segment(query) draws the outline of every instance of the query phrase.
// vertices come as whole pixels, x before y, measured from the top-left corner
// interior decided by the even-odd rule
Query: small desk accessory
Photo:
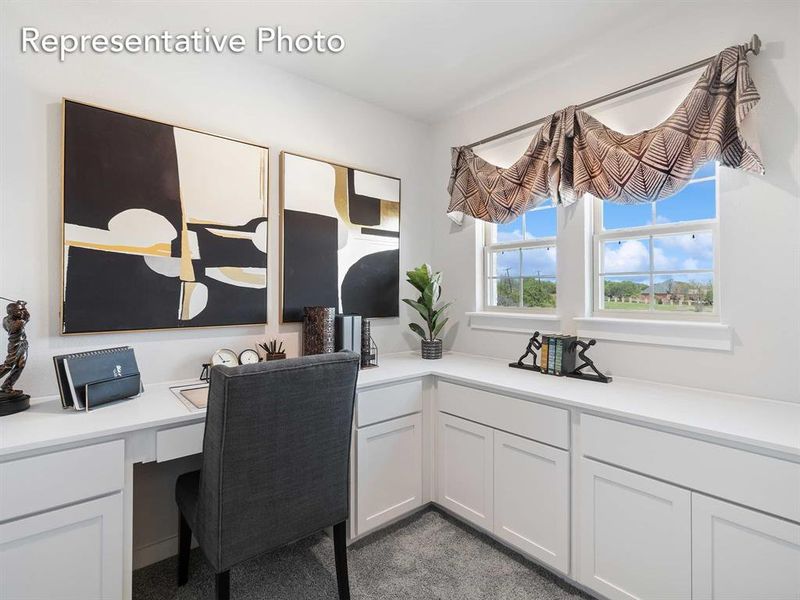
[[[362,319],[361,330],[361,346],[360,350],[361,356],[361,361],[360,365],[362,369],[374,367],[378,367],[378,348],[371,335],[371,322],[367,319]]]
[[[210,371],[211,363],[203,363],[201,373],[199,379],[204,382],[208,383],[210,380]]]
[[[53,357],[63,409],[72,407],[76,410],[89,410],[108,403],[137,396],[143,391],[140,374],[133,349],[127,346],[57,356]]]
[[[510,367],[548,374],[604,383],[612,382],[612,377],[603,374],[596,368],[592,359],[586,356],[586,352],[596,344],[596,340],[582,341],[575,336],[561,334],[540,336],[540,332],[536,331],[530,339],[523,355],[515,362],[509,363]],[[590,369],[593,373],[584,373],[583,369]],[[531,356],[530,362],[525,361]],[[576,366],[577,361],[581,362]]]
[[[214,352],[211,358],[211,364],[215,366],[220,365],[233,367],[239,365],[239,355],[233,350],[225,348],[221,348]]]
[[[250,348],[248,348],[239,353],[238,358],[239,365],[254,364],[259,363],[261,360],[257,350]]]
[[[206,409],[209,395],[209,386],[206,384],[194,384],[174,387],[169,388],[175,396],[191,411],[198,411]]]
[[[279,341],[278,339],[273,339],[266,343],[262,343],[258,345],[264,352],[264,357],[266,361],[279,360],[286,358],[283,341]]]
[[[0,416],[5,416],[17,413],[28,409],[30,396],[22,391],[14,389],[15,384],[21,375],[26,365],[28,353],[28,345],[25,327],[30,319],[30,315],[25,301],[19,300],[14,301],[0,296],[1,299],[10,301],[6,308],[7,314],[2,321],[3,328],[8,334],[8,349],[6,359],[0,366],[0,380],[5,376],[5,380],[0,387]]]

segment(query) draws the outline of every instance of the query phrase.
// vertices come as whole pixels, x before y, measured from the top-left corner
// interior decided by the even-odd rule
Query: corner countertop
[[[428,376],[455,383],[485,388],[499,393],[642,423],[691,434],[715,441],[743,446],[800,462],[800,404],[617,377],[607,385],[508,368],[508,361],[449,352],[440,360],[422,360],[418,354],[409,352],[381,357],[380,367],[360,371],[358,388],[362,389]],[[198,422],[204,420],[204,411],[190,411],[169,388],[197,382],[183,381],[148,385],[143,396],[104,407],[88,413],[62,409],[57,397],[34,399],[28,411],[0,419],[0,457],[35,451],[49,447],[117,436],[137,431]]]

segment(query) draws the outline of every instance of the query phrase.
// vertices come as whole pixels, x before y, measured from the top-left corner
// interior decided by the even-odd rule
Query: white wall
[[[23,55],[18,52],[19,26],[35,23],[44,31],[83,31],[77,22],[72,30],[63,17],[50,23],[46,12],[19,4],[4,6],[2,73],[2,175],[2,203],[0,207],[0,295],[27,299],[33,317],[27,329],[31,358],[19,386],[36,397],[57,392],[51,357],[55,354],[125,344],[134,346],[145,383],[195,377],[215,349],[226,346],[239,351],[271,335],[286,338],[289,355],[297,355],[300,324],[279,325],[278,253],[279,151],[289,150],[402,178],[401,239],[401,271],[430,259],[432,247],[426,197],[427,182],[422,173],[427,167],[428,129],[425,125],[269,67],[248,56],[136,55],[73,55],[61,64],[54,55]],[[61,187],[61,96],[270,146],[269,259],[269,326],[247,327],[60,337],[59,319]],[[409,315],[402,303],[401,318],[374,320],[373,332],[381,353],[408,349],[412,341],[405,325]]]
[[[468,218],[460,229],[444,216],[450,147],[469,143],[508,128],[711,55],[732,44],[745,42],[756,31],[764,43],[760,56],[751,57],[752,75],[763,97],[756,118],[767,175],[762,177],[722,168],[720,180],[721,319],[734,327],[734,350],[729,352],[603,341],[592,352],[599,366],[613,374],[800,402],[800,383],[797,366],[800,356],[800,226],[798,121],[800,57],[800,9],[797,4],[780,2],[755,4],[707,2],[677,4],[672,18],[666,19],[658,30],[632,28],[627,38],[591,40],[565,57],[562,64],[544,65],[541,72],[514,90],[465,108],[434,127],[432,196],[440,209],[434,213],[435,266],[444,272],[446,297],[457,299],[453,314],[458,320],[446,340],[452,349],[513,359],[523,352],[528,335],[471,330],[463,312],[476,310],[475,275],[480,266],[475,249],[475,222]],[[563,331],[575,331],[571,317],[585,316],[587,291],[584,215],[584,201],[559,213],[562,242],[559,247],[559,300]],[[588,111],[629,134],[654,125],[672,111],[697,77],[689,76]],[[478,150],[488,158],[509,164],[520,155],[533,134],[529,132]]]
[[[218,347],[228,347],[239,351],[273,335],[286,339],[289,355],[297,355],[300,324],[279,325],[278,253],[279,151],[286,150],[327,159],[402,178],[400,271],[430,260],[432,250],[426,176],[429,149],[428,126],[267,66],[245,56],[109,55],[72,55],[62,65],[54,55],[22,55],[17,51],[20,26],[35,24],[43,31],[82,32],[78,13],[40,10],[31,4],[2,5],[2,42],[0,128],[0,295],[28,300],[32,318],[27,330],[30,347],[29,363],[17,386],[35,396],[58,393],[51,357],[57,354],[126,344],[134,346],[145,384],[199,376],[200,367]],[[61,216],[61,96],[163,121],[268,145],[270,149],[269,248],[269,326],[245,327],[60,337],[59,309]],[[177,515],[173,500],[175,475],[198,467],[196,457],[163,465],[140,465],[136,471],[135,500],[135,556],[137,561],[163,557],[176,547]],[[401,303],[401,318],[373,320],[373,334],[382,354],[417,347],[406,327],[410,314]]]

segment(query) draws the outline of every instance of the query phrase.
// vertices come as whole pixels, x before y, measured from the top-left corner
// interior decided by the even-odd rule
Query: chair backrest
[[[309,535],[323,528],[345,520],[348,515],[349,461],[352,425],[359,356],[349,351],[232,367],[212,368],[204,442],[195,534],[206,555],[218,572],[263,552]]]

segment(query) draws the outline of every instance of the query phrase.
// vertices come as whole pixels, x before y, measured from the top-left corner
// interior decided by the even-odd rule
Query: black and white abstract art
[[[62,334],[209,326],[264,324],[267,319],[267,264],[268,148],[65,100],[64,106],[63,281]]]
[[[304,306],[335,306],[340,312],[359,314],[367,318],[399,316],[399,271],[400,179],[364,171],[324,161],[283,152],[281,156],[282,226],[282,322],[302,321]]]

